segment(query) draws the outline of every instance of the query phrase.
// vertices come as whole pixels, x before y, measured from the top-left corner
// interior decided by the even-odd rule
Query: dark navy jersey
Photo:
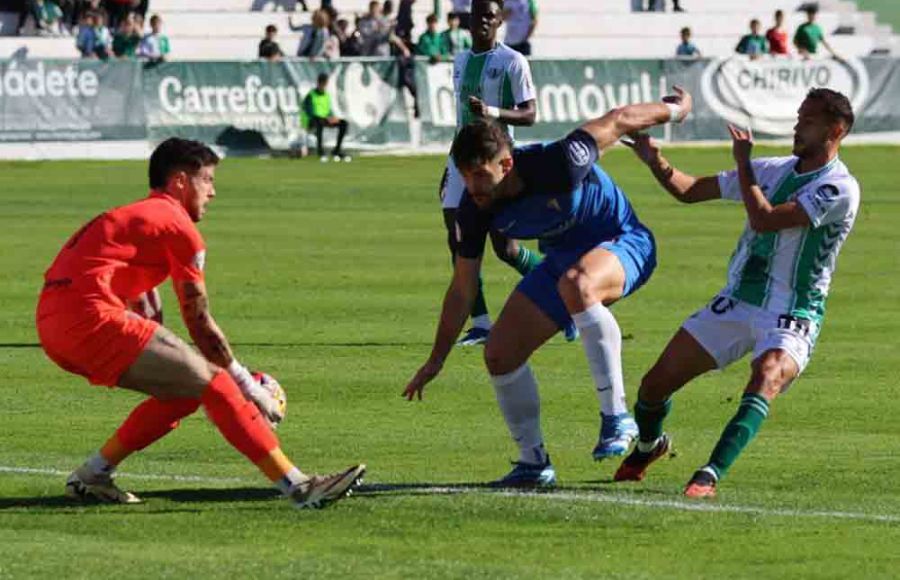
[[[516,198],[495,202],[489,209],[479,209],[466,190],[457,213],[457,227],[458,255],[473,259],[482,256],[488,231],[493,230],[513,239],[539,239],[542,247],[555,247],[576,244],[588,234],[593,239],[611,240],[641,225],[624,193],[596,163],[598,156],[596,142],[590,134],[579,129],[560,141],[514,148],[514,169],[524,183],[524,190]]]

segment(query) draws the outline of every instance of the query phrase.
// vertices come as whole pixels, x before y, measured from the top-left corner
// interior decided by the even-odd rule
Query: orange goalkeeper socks
[[[178,426],[180,420],[196,411],[200,404],[199,400],[186,398],[167,400],[149,398],[136,407],[119,428],[114,436],[105,444],[100,453],[112,464],[116,465],[131,453],[145,448],[169,433]]]
[[[215,376],[202,394],[201,399],[209,417],[229,443],[256,465],[279,447],[278,440],[254,403],[246,399],[237,385],[227,372],[223,371]]]
[[[95,474],[108,473],[115,469],[121,462],[134,452],[145,448],[166,435],[178,426],[180,420],[196,411],[200,404],[198,399],[174,399],[165,401],[153,398],[149,398],[136,407],[117,430],[106,442],[99,451],[89,458],[86,463],[90,470]]]

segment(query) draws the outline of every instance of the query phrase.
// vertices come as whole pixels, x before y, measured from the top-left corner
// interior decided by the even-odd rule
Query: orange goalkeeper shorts
[[[145,348],[160,325],[121,308],[96,308],[84,301],[68,299],[58,300],[43,294],[40,299],[37,315],[37,328],[41,344],[48,357],[64,370],[83,376],[94,385],[115,386],[121,376],[134,362]]]

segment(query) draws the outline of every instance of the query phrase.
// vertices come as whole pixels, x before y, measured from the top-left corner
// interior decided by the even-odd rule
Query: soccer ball
[[[277,380],[269,374],[258,372],[254,372],[253,377],[267,393],[271,398],[274,403],[280,417],[277,421],[270,421],[270,425],[273,429],[277,427],[280,422],[284,420],[287,404],[286,393]]]

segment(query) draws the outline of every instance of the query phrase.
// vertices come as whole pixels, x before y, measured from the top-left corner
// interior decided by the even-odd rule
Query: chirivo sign
[[[770,59],[750,60],[742,56],[735,56],[725,59],[713,60],[703,72],[701,83],[704,101],[715,113],[731,123],[750,127],[756,131],[772,135],[791,135],[799,106],[809,89],[820,87],[833,89],[847,95],[856,111],[861,108],[869,92],[869,79],[865,68],[860,61],[814,60]]]

